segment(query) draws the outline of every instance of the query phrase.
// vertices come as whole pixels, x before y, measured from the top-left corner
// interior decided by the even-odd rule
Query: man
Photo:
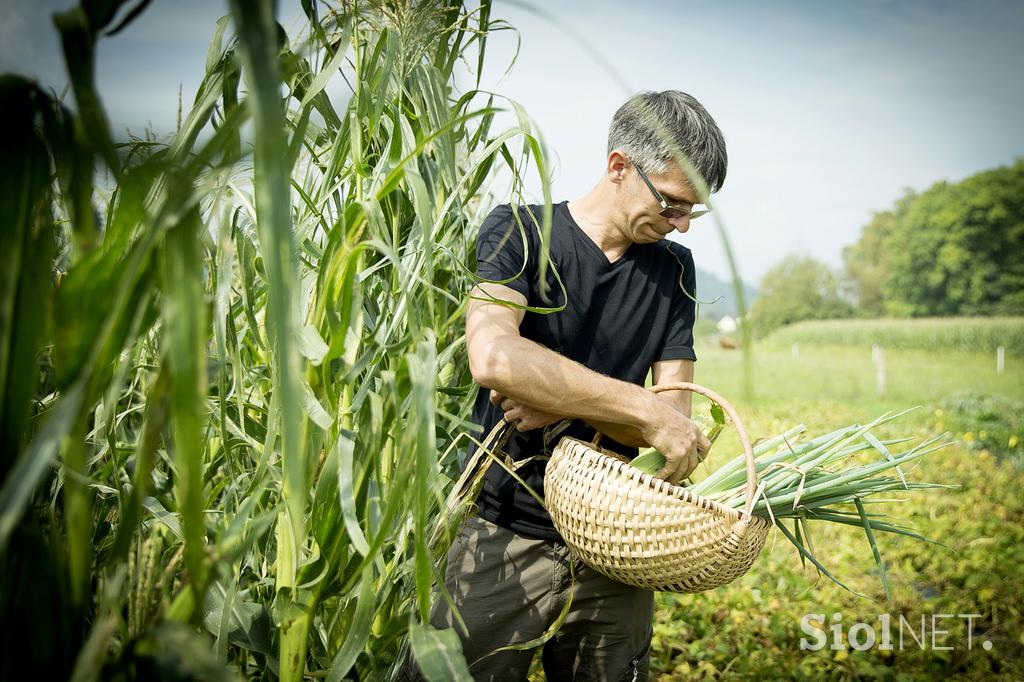
[[[541,281],[539,208],[498,206],[483,223],[477,241],[478,276],[484,281],[474,289],[467,315],[467,339],[471,371],[480,388],[472,418],[487,432],[502,417],[517,426],[504,451],[515,461],[546,453],[545,430],[569,417],[573,421],[560,433],[591,441],[596,429],[606,436],[601,445],[634,457],[638,446],[654,446],[667,457],[659,476],[675,484],[690,474],[711,445],[690,420],[690,395],[676,391],[657,395],[642,388],[649,371],[655,384],[692,380],[695,268],[689,249],[665,239],[673,230],[686,234],[701,198],[697,182],[678,163],[681,151],[712,193],[722,187],[728,159],[720,129],[696,99],[682,92],[641,93],[621,106],[610,125],[607,161],[601,179],[585,197],[555,205],[550,236],[550,263]],[[469,630],[464,632],[445,600],[436,604],[430,620],[435,627],[454,627],[462,640],[465,655],[475,679],[525,679],[533,651],[491,651],[537,638],[557,619],[572,592],[571,608],[558,634],[544,645],[542,657],[547,679],[646,679],[653,615],[653,593],[611,581],[578,562],[571,580],[569,553],[539,502],[500,466],[490,466],[478,501],[479,513],[465,521],[450,552],[445,582]],[[516,473],[542,497],[545,460],[536,457]],[[524,311],[524,307],[556,309],[552,312]]]

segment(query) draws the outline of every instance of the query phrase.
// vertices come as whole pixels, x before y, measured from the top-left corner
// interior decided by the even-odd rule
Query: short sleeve
[[[676,289],[673,294],[672,305],[663,345],[658,360],[697,360],[693,347],[693,330],[696,314],[696,270],[691,251],[680,246],[678,250],[669,245],[683,269],[682,276],[676,280]]]
[[[516,220],[510,205],[497,206],[484,220],[477,237],[476,246],[477,275],[480,279],[500,283],[529,298],[530,283],[535,251],[531,238],[533,231],[528,220]]]

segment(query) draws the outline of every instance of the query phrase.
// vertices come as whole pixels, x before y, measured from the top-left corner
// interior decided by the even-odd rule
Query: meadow
[[[802,564],[794,546],[776,533],[751,571],[733,584],[698,595],[659,594],[651,662],[653,679],[1001,679],[1021,679],[1024,642],[1024,503],[1020,449],[1024,378],[1024,357],[1008,354],[1003,374],[996,371],[994,353],[904,350],[886,350],[886,395],[877,396],[871,347],[801,344],[797,358],[789,346],[762,344],[753,349],[753,396],[744,395],[741,353],[720,349],[708,340],[699,345],[695,380],[733,399],[754,438],[772,435],[798,423],[806,424],[810,435],[869,420],[886,411],[920,405],[920,409],[887,426],[886,433],[920,440],[948,431],[952,445],[924,458],[906,471],[908,479],[959,486],[953,489],[915,491],[879,507],[945,547],[878,533],[878,543],[893,591],[893,604],[888,604],[865,536],[860,528],[811,523],[810,530],[817,558],[859,597]],[[806,614],[822,615],[827,641],[821,650],[802,650],[799,642],[818,643],[800,624]],[[727,429],[707,460],[711,471],[739,451],[733,430]],[[850,628],[860,621],[871,627],[879,640],[862,652],[851,645]],[[995,398],[1017,413],[971,414],[972,406],[985,407]],[[998,443],[973,428],[979,418],[1000,434]],[[841,640],[833,639],[833,614],[840,614]],[[861,626],[851,641],[862,646],[867,635]],[[886,621],[892,650],[881,647]]]
[[[778,330],[764,340],[771,347],[793,344],[860,346],[876,344],[890,348],[932,350],[956,350],[968,352],[996,351],[1001,345],[1007,352],[1024,353],[1024,317],[990,317],[898,318],[827,320],[817,320],[794,323]]]

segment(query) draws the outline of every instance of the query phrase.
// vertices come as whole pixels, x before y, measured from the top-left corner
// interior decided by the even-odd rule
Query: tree
[[[879,212],[863,230],[860,241],[844,250],[845,277],[858,303],[860,315],[875,316],[885,314],[898,316],[1024,314],[1024,261],[1018,256],[1024,249],[1024,159],[1018,159],[1012,165],[984,171],[957,183],[939,182],[920,194],[908,192],[891,211]]]
[[[871,221],[864,227],[859,241],[843,249],[844,270],[842,286],[850,299],[856,302],[857,314],[864,317],[878,317],[886,314],[886,286],[889,275],[889,266],[886,254],[886,243],[909,206],[914,202],[918,195],[908,188],[892,210],[875,213]]]
[[[802,320],[850,317],[854,308],[842,297],[838,280],[828,266],[812,258],[804,256],[789,256],[765,274],[761,283],[760,293],[752,305],[749,317],[752,326],[761,337],[779,327]]]
[[[979,173],[955,184],[939,182],[919,196],[908,208],[886,240],[885,248],[890,269],[887,288],[888,310],[913,315],[974,315],[1024,313],[1024,262],[1020,257],[1024,244],[1024,159],[1018,159],[1013,165]]]

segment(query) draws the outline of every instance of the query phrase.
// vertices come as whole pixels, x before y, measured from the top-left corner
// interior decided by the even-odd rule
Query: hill
[[[735,292],[732,281],[720,278],[697,267],[697,298],[701,303],[698,310],[698,316],[700,320],[708,319],[715,321],[726,315],[737,317],[737,305]],[[757,294],[757,290],[744,281],[745,302],[748,308]]]

